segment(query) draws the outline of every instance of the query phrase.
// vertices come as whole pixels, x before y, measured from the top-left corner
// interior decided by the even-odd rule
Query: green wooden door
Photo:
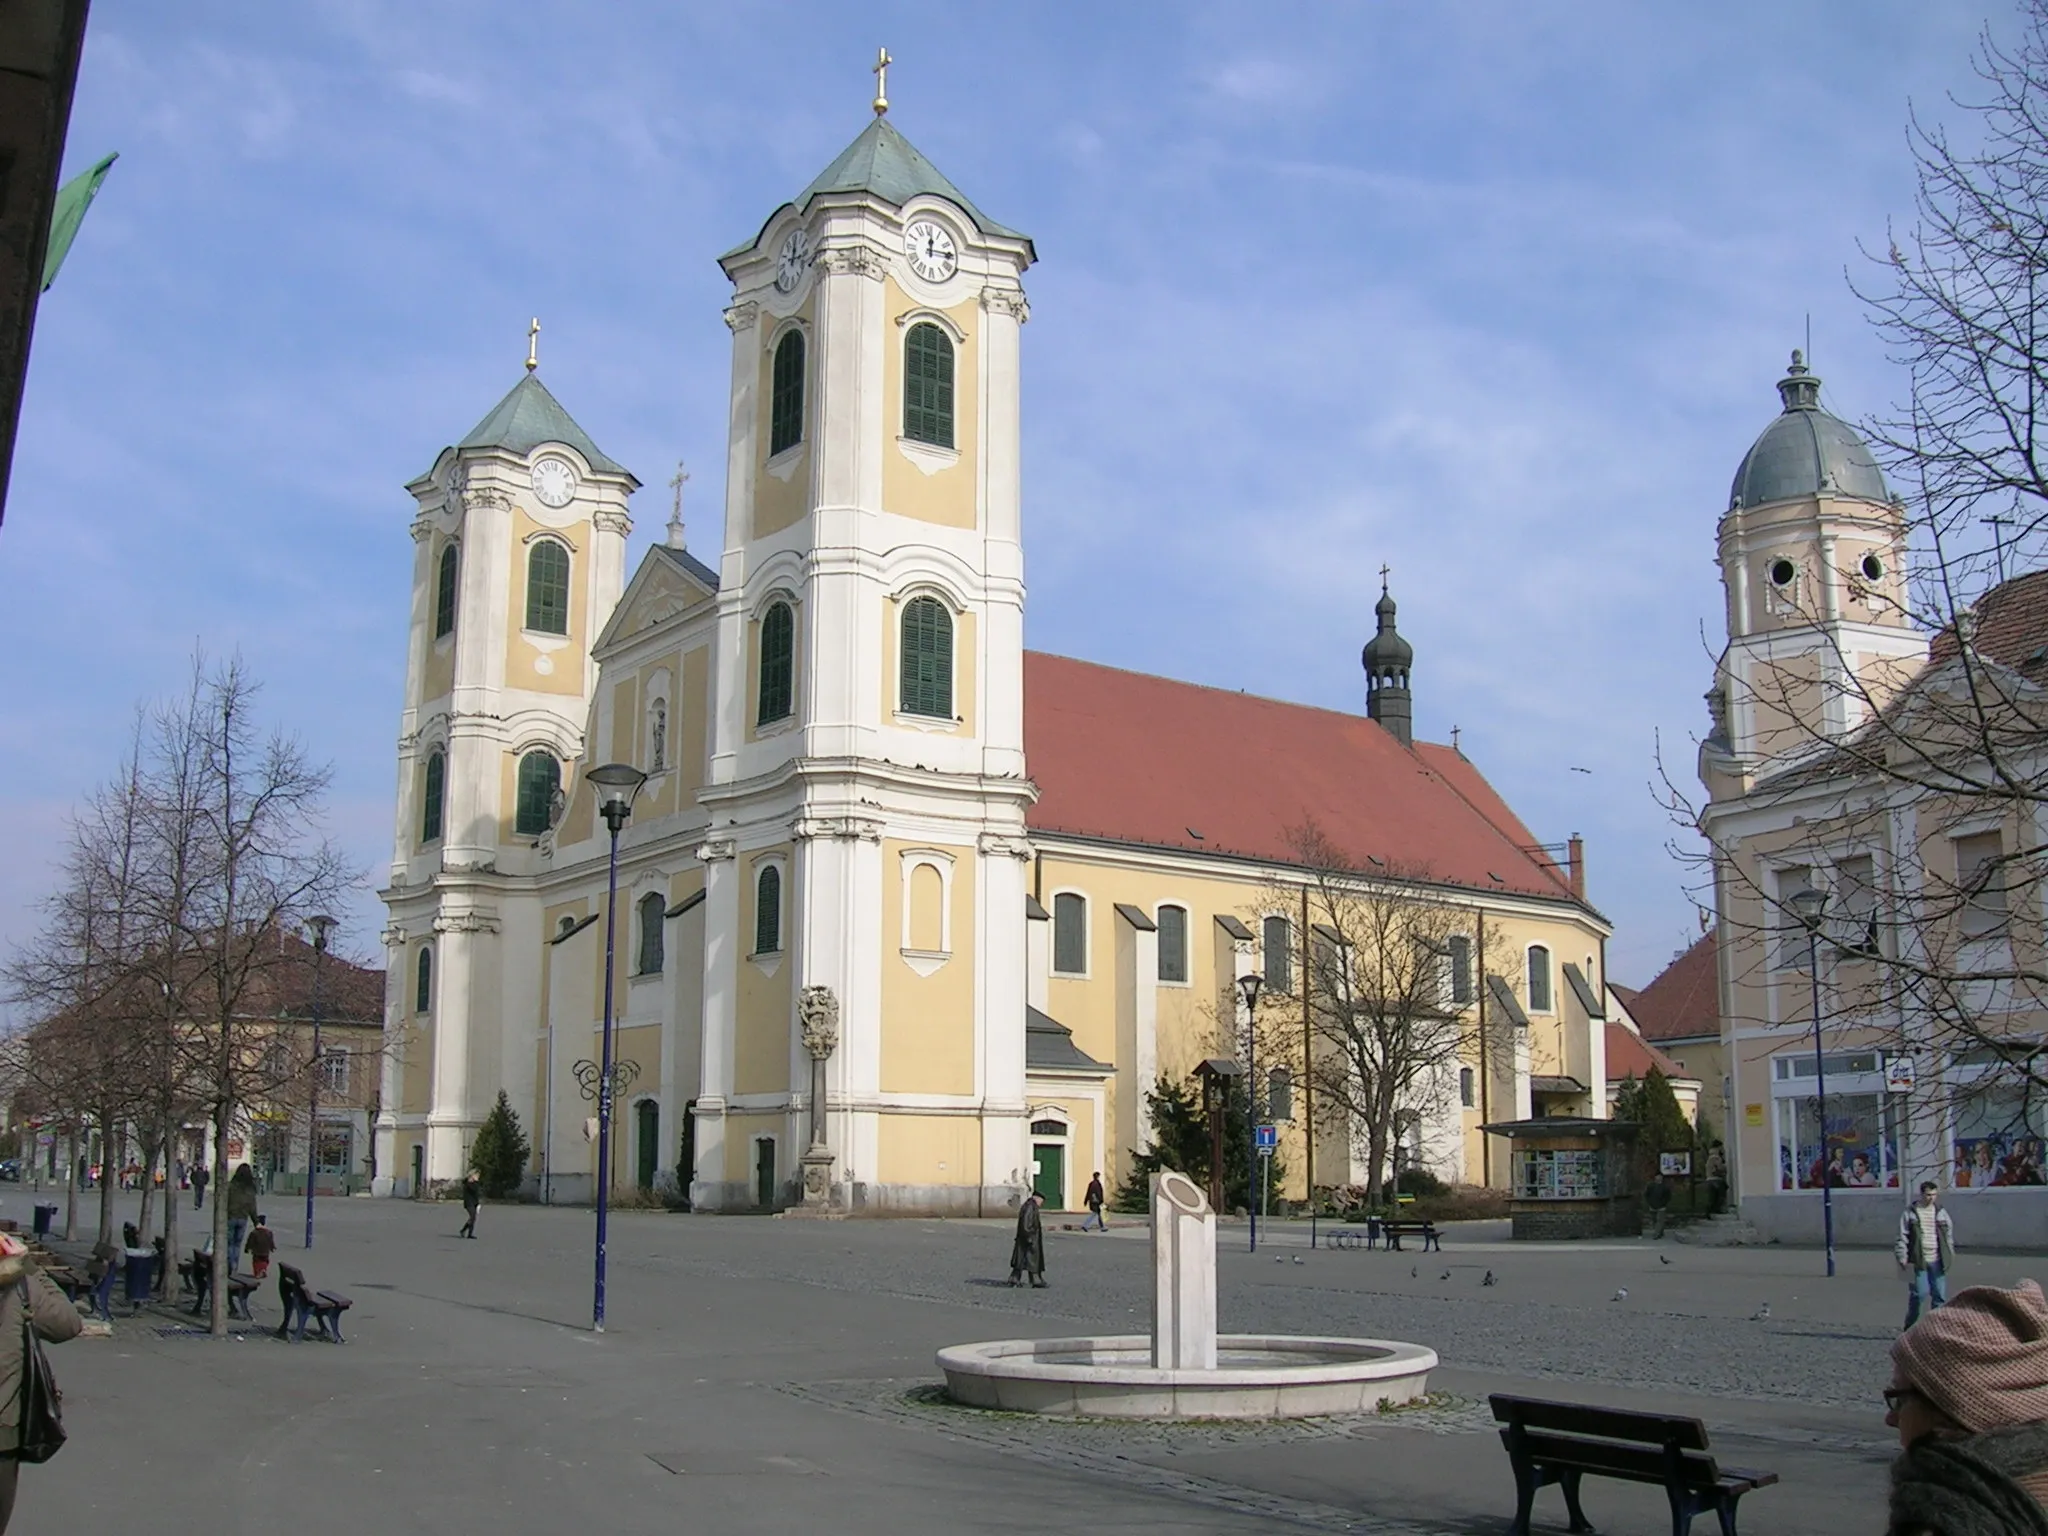
[[[656,1100],[641,1100],[636,1106],[637,1166],[637,1187],[643,1191],[652,1191],[656,1175],[659,1145],[659,1109]]]
[[[1064,1168],[1065,1146],[1058,1143],[1035,1143],[1033,1153],[1037,1169],[1033,1182],[1034,1191],[1043,1197],[1048,1209],[1061,1210],[1066,1209]]]
[[[756,1141],[755,1193],[757,1206],[765,1209],[774,1207],[776,1196],[776,1143],[773,1137],[763,1137]]]

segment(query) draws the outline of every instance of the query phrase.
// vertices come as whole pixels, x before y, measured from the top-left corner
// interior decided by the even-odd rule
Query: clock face
[[[939,225],[926,219],[911,224],[905,231],[906,254],[913,269],[921,278],[931,282],[945,281],[957,268],[957,253],[952,237]]]
[[[535,494],[542,503],[551,508],[559,508],[568,504],[574,494],[577,482],[576,473],[569,463],[560,458],[549,457],[541,460],[532,467],[531,481]]]
[[[775,285],[778,290],[785,293],[792,291],[802,279],[809,255],[808,235],[799,229],[791,232],[782,245],[778,258]]]

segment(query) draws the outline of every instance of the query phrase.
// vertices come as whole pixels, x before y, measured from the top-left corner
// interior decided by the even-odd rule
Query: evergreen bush
[[[470,1152],[470,1166],[478,1172],[485,1197],[504,1200],[516,1193],[522,1184],[530,1146],[505,1091],[501,1089],[494,1105],[479,1130]]]

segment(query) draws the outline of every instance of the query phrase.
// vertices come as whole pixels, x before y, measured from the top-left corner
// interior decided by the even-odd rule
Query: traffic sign
[[[1271,1123],[1254,1126],[1255,1136],[1255,1147],[1259,1152],[1269,1154],[1277,1148],[1277,1127]]]

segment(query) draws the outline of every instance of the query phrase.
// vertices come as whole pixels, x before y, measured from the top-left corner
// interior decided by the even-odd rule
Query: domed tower
[[[1389,594],[1383,568],[1381,597],[1376,605],[1377,632],[1362,650],[1362,664],[1367,676],[1367,714],[1405,746],[1412,745],[1412,701],[1409,683],[1414,651],[1396,630],[1396,604]]]
[[[1718,557],[1724,584],[1728,640],[1708,699],[1714,726],[1701,751],[1701,776],[1715,799],[1744,792],[1761,773],[1859,726],[1925,660],[1926,640],[1911,624],[1906,604],[1904,507],[1891,495],[1873,455],[1854,428],[1819,407],[1820,382],[1796,350],[1778,387],[1783,408],[1740,461],[1718,532]]]

